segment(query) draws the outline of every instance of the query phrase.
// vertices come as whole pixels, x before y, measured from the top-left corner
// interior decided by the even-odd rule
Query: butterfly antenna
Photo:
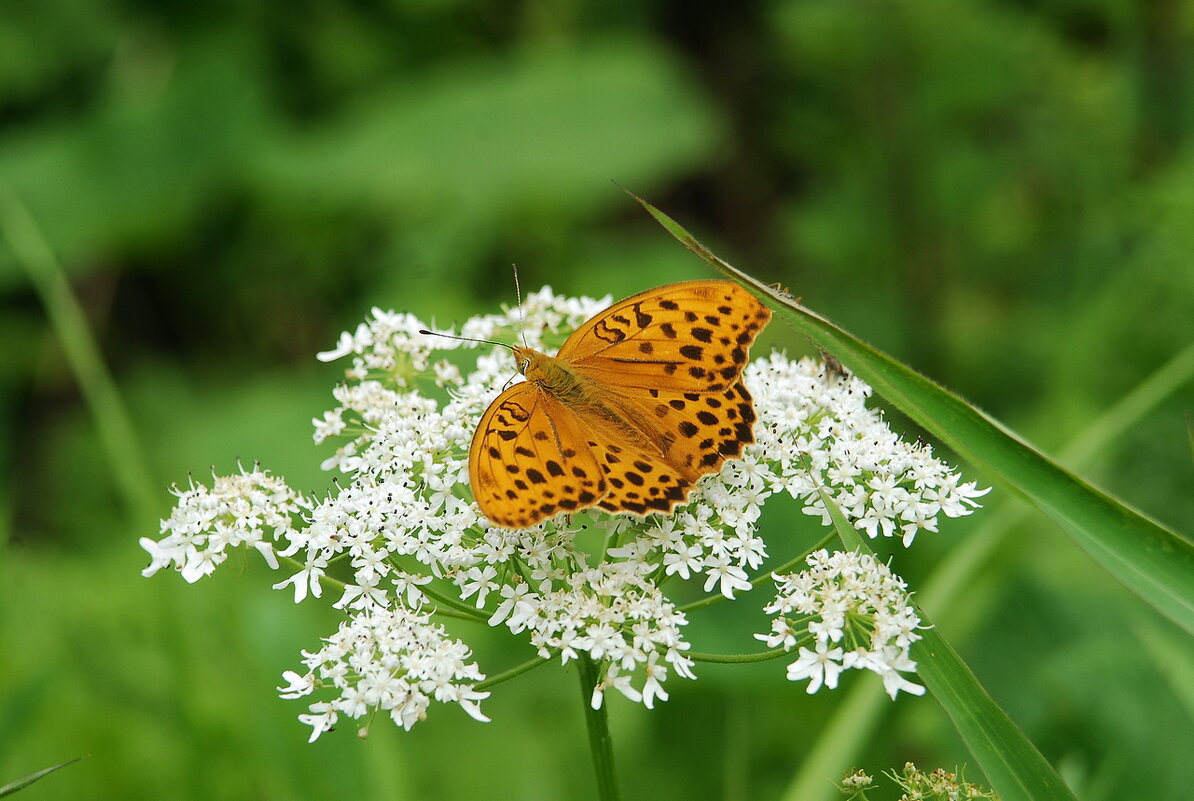
[[[525,313],[522,302],[520,286],[516,264],[512,264],[513,273],[516,290],[516,296],[518,303],[520,322],[520,330],[522,342],[524,347],[528,347],[526,339]]]
[[[463,341],[474,342],[499,346],[504,347],[513,351],[514,347],[506,343],[490,340],[461,336],[454,335],[432,331],[424,329],[420,329],[418,333],[429,336],[435,336]]]

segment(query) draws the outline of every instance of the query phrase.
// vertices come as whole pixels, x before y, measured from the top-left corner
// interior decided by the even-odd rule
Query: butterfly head
[[[538,357],[543,356],[539,352],[531,348],[523,346],[511,346],[514,355],[518,371],[525,376],[528,374],[528,370]]]

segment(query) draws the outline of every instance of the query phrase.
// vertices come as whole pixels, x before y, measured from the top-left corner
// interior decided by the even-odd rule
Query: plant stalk
[[[581,698],[587,726],[591,756],[596,776],[598,796],[602,801],[621,801],[622,797],[618,786],[614,763],[612,743],[608,725],[608,716],[604,704],[598,709],[594,709],[591,702],[593,690],[597,683],[599,674],[597,665],[586,653],[578,658],[578,672],[580,683]]]

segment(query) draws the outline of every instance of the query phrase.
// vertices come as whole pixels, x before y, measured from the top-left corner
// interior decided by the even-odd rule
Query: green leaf
[[[1194,544],[1074,475],[965,401],[799,304],[785,291],[768,286],[717,257],[671,218],[629,192],[670,233],[701,258],[751,291],[801,334],[832,353],[876,391],[966,459],[989,472],[1055,521],[1072,539],[1118,580],[1189,632],[1194,633]]]
[[[1,787],[0,788],[0,797],[6,796],[14,793],[34,783],[49,774],[84,758],[85,757],[78,757],[59,764],[33,773],[17,779]]]

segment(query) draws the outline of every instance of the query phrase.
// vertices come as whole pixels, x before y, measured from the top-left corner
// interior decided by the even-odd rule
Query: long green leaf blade
[[[825,722],[817,741],[806,755],[783,797],[792,801],[828,801],[839,796],[837,788],[827,783],[823,777],[838,774],[855,764],[865,742],[875,736],[886,700],[877,682],[855,682],[834,714]],[[1064,464],[1080,467],[1194,377],[1194,343],[1174,357],[1097,418],[1065,447],[1060,457]],[[980,569],[1003,544],[1014,526],[1026,516],[1030,507],[1005,505],[986,517],[982,525],[938,564],[916,597],[926,609],[939,610],[938,620],[955,608]],[[1187,642],[1173,644],[1150,626],[1136,634],[1157,665],[1179,665],[1178,670],[1166,671],[1177,697],[1186,700],[1194,717],[1194,668],[1183,672],[1179,669],[1194,662],[1185,655]]]
[[[794,301],[787,293],[766,285],[717,257],[670,217],[631,194],[673,236],[716,269],[742,284],[816,345],[830,351],[877,392],[972,463],[983,468],[1049,516],[1114,577],[1190,633],[1194,633],[1194,543],[1075,476],[991,418],[943,388]]]

